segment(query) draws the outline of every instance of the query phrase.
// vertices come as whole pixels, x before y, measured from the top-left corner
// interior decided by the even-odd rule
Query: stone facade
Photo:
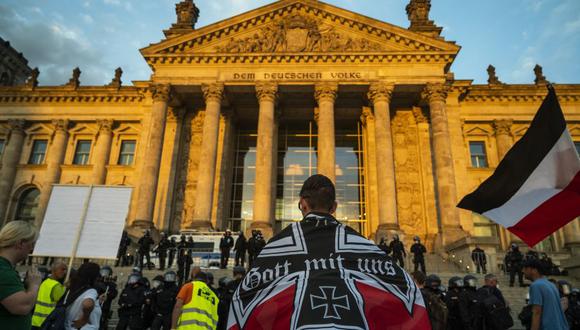
[[[489,176],[510,147],[522,136],[547,92],[541,67],[535,69],[536,82],[524,85],[502,84],[491,65],[489,84],[477,85],[468,80],[457,80],[449,70],[460,48],[440,36],[441,30],[428,18],[430,1],[411,0],[407,8],[411,28],[396,27],[315,0],[282,0],[224,21],[195,30],[199,12],[190,0],[177,5],[177,21],[166,33],[167,38],[140,51],[155,73],[149,79],[123,87],[121,80],[122,70],[117,70],[111,83],[105,86],[84,86],[79,83],[80,70],[75,70],[70,81],[62,86],[37,86],[38,72],[31,72],[30,84],[0,88],[0,139],[3,143],[0,177],[0,221],[10,221],[21,216],[23,194],[33,188],[40,191],[35,217],[40,224],[53,183],[125,185],[135,187],[127,222],[129,229],[155,228],[166,231],[222,229],[232,225],[231,213],[238,162],[239,136],[250,127],[255,131],[255,153],[252,218],[246,220],[243,229],[260,228],[268,236],[279,230],[277,189],[287,183],[277,181],[279,163],[287,149],[280,144],[281,128],[289,123],[312,124],[316,132],[317,171],[337,180],[341,175],[336,151],[341,143],[336,139],[345,122],[360,127],[361,161],[359,230],[372,239],[399,232],[406,240],[418,234],[432,250],[478,243],[504,248],[517,238],[470,213],[456,208],[457,202]],[[573,139],[580,142],[580,85],[555,84]],[[580,244],[577,221],[553,235],[549,244],[553,251],[566,251]],[[91,142],[87,160],[79,162],[81,141]],[[42,162],[34,162],[32,156],[43,146],[36,141],[46,141]],[[471,146],[483,146],[483,155],[474,155]]]

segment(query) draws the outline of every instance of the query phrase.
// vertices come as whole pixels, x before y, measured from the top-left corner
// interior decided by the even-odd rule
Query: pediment
[[[309,0],[282,0],[260,8],[202,28],[183,35],[171,38],[145,48],[140,51],[151,64],[150,59],[159,57],[200,56],[230,56],[234,55],[246,56],[270,54],[274,55],[305,54],[318,55],[322,54],[335,55],[362,54],[404,54],[416,53],[427,54],[447,54],[449,59],[456,55],[460,47],[451,42],[418,33],[317,1]]]
[[[475,126],[468,129],[465,131],[465,135],[470,136],[489,136],[493,134],[492,131],[485,128],[481,126]]]

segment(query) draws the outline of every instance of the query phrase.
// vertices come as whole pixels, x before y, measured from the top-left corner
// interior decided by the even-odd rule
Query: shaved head
[[[58,281],[63,281],[66,276],[67,270],[67,266],[64,262],[60,261],[56,261],[51,267],[51,278]]]

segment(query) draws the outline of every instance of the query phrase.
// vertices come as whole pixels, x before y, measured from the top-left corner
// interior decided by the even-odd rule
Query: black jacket
[[[146,288],[142,285],[138,285],[134,286],[127,286],[122,292],[119,298],[119,316],[131,316],[140,315],[142,311],[142,308],[145,302],[146,294]]]
[[[230,249],[233,247],[234,243],[234,241],[232,237],[230,236],[223,236],[220,240],[220,249]]]
[[[411,247],[410,252],[413,253],[416,260],[420,260],[424,259],[424,255],[427,251],[426,252],[426,248],[423,244],[419,243],[414,243]]]

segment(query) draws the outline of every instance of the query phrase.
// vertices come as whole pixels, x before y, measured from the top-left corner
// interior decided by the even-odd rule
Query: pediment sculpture
[[[224,53],[268,53],[285,52],[289,53],[308,52],[358,52],[381,51],[383,47],[379,44],[364,38],[357,38],[339,33],[334,27],[330,26],[324,25],[318,20],[298,14],[293,14],[263,28],[258,32],[251,36],[238,38],[233,38],[224,46],[220,46],[216,47],[217,52]]]

